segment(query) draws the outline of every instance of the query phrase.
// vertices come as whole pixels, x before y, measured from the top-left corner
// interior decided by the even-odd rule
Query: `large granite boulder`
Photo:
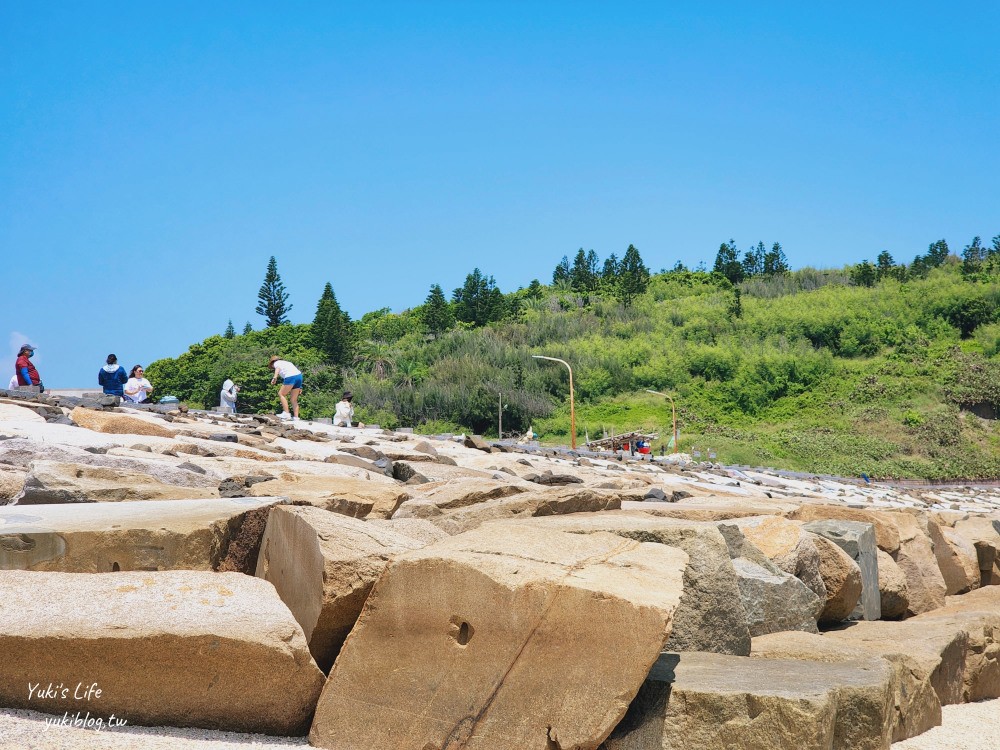
[[[316,747],[361,750],[390,747],[527,750],[597,746],[618,723],[661,651],[682,593],[687,554],[665,545],[640,543],[610,534],[575,534],[511,525],[487,526],[394,558],[371,592],[361,616],[336,661],[317,708],[309,742]]]
[[[677,502],[663,503],[628,501],[623,501],[622,510],[635,510],[658,516],[690,521],[722,521],[764,515],[781,515],[792,512],[797,505],[785,504],[740,498],[697,497]],[[666,497],[671,497],[669,492]]]
[[[892,718],[892,670],[877,660],[817,662],[775,658],[748,660],[744,657],[703,653],[681,653],[672,668],[672,681],[666,681],[655,667],[622,724],[602,746],[602,750],[729,750],[733,748],[783,748],[799,750],[889,750]]]
[[[739,527],[731,522],[727,521],[716,524],[727,543],[736,574],[741,599],[747,618],[747,626],[752,637],[785,630],[800,630],[817,633],[817,620],[825,605],[825,596],[822,600],[798,578],[780,569],[758,549],[744,537]]]
[[[945,605],[946,585],[934,553],[933,544],[916,516],[906,511],[892,511],[883,514],[894,522],[899,533],[900,545],[894,559],[905,576],[908,599],[908,615],[914,615],[929,611]]]
[[[196,497],[207,498],[218,497],[217,480],[199,473],[171,467],[156,467],[163,470],[154,473],[101,465],[91,465],[39,460],[31,464],[21,491],[11,503],[18,505],[73,503],[114,502],[185,499]],[[165,477],[174,481],[163,481]]]
[[[664,647],[667,651],[699,651],[745,655],[750,653],[750,637],[736,576],[726,543],[715,524],[654,517],[643,513],[627,511],[608,511],[600,513],[583,513],[495,523],[530,524],[534,527],[576,533],[608,532],[637,541],[669,545],[683,550],[690,559],[684,573],[684,591],[674,617],[671,635]]]
[[[860,650],[851,642],[803,632],[788,631],[770,634],[753,639],[751,657],[763,659],[792,659],[812,662],[860,664],[859,669],[880,671],[887,665],[890,671],[891,710],[886,718],[885,728],[892,743],[915,736],[941,724],[942,712],[940,700],[929,682],[924,666],[917,660],[896,651],[887,656]],[[882,737],[880,732],[871,732],[873,737]]]
[[[226,556],[232,543],[243,529],[246,516],[278,502],[274,497],[253,499],[198,499],[117,503],[92,503],[71,506],[65,504],[0,507],[0,570],[26,570],[83,573],[190,569],[195,570],[217,570]]]
[[[987,587],[965,595],[949,597],[944,607],[916,617],[909,621],[915,625],[926,624],[935,627],[962,629],[968,636],[968,645],[966,654],[961,699],[964,703],[1000,697],[1000,587]]]
[[[909,608],[908,590],[905,575],[893,558],[883,550],[877,549],[880,602],[881,615],[883,619],[900,619],[905,617]]]
[[[528,489],[521,485],[487,479],[468,479],[464,478],[426,484],[415,487],[410,492],[412,499],[403,504],[395,514],[397,518],[413,517],[424,518],[491,500],[509,497],[523,493]]]
[[[834,542],[823,536],[815,535],[814,542],[820,557],[820,574],[823,579],[826,591],[825,605],[819,617],[819,623],[838,622],[849,618],[861,599],[862,587],[862,573],[858,565],[849,554]]]
[[[322,670],[328,671],[348,634],[353,627],[372,587],[385,568],[392,556],[425,546],[422,542],[383,527],[311,506],[284,506],[273,509],[268,518],[255,574],[271,583],[303,629],[311,653]]]
[[[1000,585],[1000,517],[991,518],[983,515],[971,515],[953,522],[953,527],[956,533],[973,543],[977,553],[982,585]]]
[[[86,711],[107,721],[112,713],[133,724],[187,726],[282,735],[303,733],[307,729],[324,677],[311,658],[301,629],[269,583],[243,574],[184,571],[89,574],[1,571],[0,580],[0,652],[0,706],[56,713]],[[74,697],[89,690],[89,700]]]
[[[823,520],[806,523],[803,528],[812,533],[828,539],[845,551],[858,566],[861,574],[862,584],[861,598],[857,610],[853,615],[857,619],[877,620],[881,618],[881,598],[879,586],[877,551],[873,524],[862,522],[838,520]]]
[[[798,524],[778,516],[758,516],[749,518],[735,519],[731,522],[740,528],[746,538],[780,569],[798,578],[822,600],[826,599],[827,594],[820,570],[820,556],[810,535]]]
[[[974,543],[954,529],[931,520],[928,524],[929,535],[933,543],[934,552],[945,583],[947,595],[961,594],[980,587],[981,579],[978,554]]]

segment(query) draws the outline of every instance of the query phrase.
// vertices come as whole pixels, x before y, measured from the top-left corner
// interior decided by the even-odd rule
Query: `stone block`
[[[980,587],[981,577],[978,554],[974,543],[963,536],[954,529],[931,520],[928,524],[929,535],[932,541],[936,559],[946,586],[946,595],[953,595],[967,592]]]
[[[243,574],[183,571],[88,574],[0,571],[0,652],[0,706],[60,714],[83,706],[55,691],[54,695],[29,694],[29,686],[96,686],[101,694],[85,705],[87,710],[106,719],[113,713],[130,724],[184,726],[281,735],[300,734],[307,729],[324,677],[310,657],[302,631],[269,583]]]
[[[269,515],[260,550],[256,571],[257,576],[270,582],[301,625],[313,657],[322,670],[329,671],[340,648],[356,621],[371,589],[393,555],[422,547],[424,543],[386,528],[311,506],[286,506],[274,508]]]
[[[804,524],[803,529],[830,540],[846,552],[857,564],[860,569],[862,582],[861,600],[852,616],[856,619],[877,620],[881,618],[881,598],[879,586],[877,550],[873,524],[854,521],[834,520],[821,520]]]
[[[80,505],[0,506],[0,570],[24,570],[85,573],[189,569],[206,571],[218,568],[241,529],[247,514],[278,502],[276,498],[248,499],[197,499],[119,503],[95,503]]]
[[[537,750],[596,747],[618,723],[660,653],[679,602],[687,554],[665,545],[640,543],[609,534],[575,534],[503,525],[482,528],[395,558],[372,590],[361,616],[338,657],[318,705],[309,741],[313,746],[341,750],[369,750],[373,748],[466,748],[470,750]]]
[[[820,556],[820,572],[826,588],[826,599],[824,608],[819,617],[819,623],[839,622],[849,618],[861,599],[862,589],[862,574],[860,568],[850,555],[834,542],[820,535],[814,535],[814,543]]]

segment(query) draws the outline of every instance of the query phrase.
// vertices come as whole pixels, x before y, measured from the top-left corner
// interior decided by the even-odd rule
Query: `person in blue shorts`
[[[269,366],[274,372],[271,383],[272,385],[276,384],[278,379],[282,381],[278,395],[284,411],[278,415],[280,419],[299,419],[298,398],[303,388],[303,380],[301,371],[291,363],[276,356],[270,356]],[[290,415],[288,399],[290,395],[292,410]]]

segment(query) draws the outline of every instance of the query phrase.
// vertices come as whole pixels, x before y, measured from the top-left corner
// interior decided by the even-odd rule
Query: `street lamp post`
[[[677,427],[676,408],[674,400],[670,395],[649,389],[644,389],[649,393],[662,396],[666,398],[670,401],[672,408],[672,418],[674,453],[678,453],[678,440]]]
[[[557,358],[539,355],[531,355],[533,358],[558,362],[566,366],[569,372],[569,387],[571,418],[571,447],[574,451],[576,447],[575,413],[574,400],[574,391],[572,370],[570,365],[564,360]]]

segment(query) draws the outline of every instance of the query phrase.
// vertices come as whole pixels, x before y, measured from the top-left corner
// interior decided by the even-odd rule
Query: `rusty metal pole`
[[[572,369],[568,362],[558,358],[539,355],[530,355],[536,359],[540,359],[558,362],[566,366],[569,372],[569,389],[571,417],[571,448],[575,450],[576,446],[575,411],[573,378]]]

